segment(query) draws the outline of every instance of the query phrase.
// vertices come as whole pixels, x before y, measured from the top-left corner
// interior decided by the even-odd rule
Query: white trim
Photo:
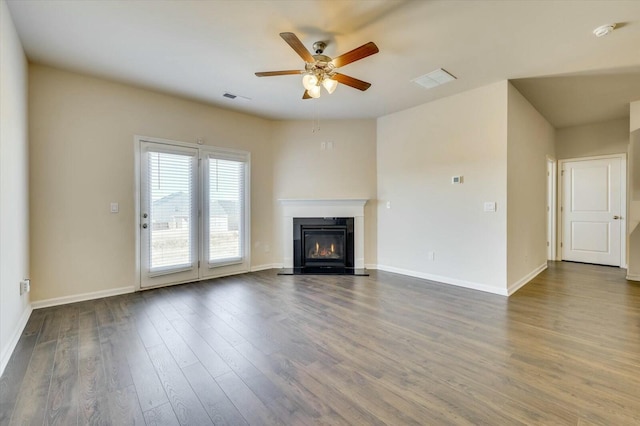
[[[283,206],[298,207],[302,207],[309,206],[313,207],[322,206],[329,206],[352,207],[363,207],[367,203],[368,199],[279,199],[279,201]]]
[[[457,286],[504,296],[508,296],[507,290],[479,283],[448,277],[431,274],[409,270],[378,264],[376,269],[384,271],[395,273],[437,282],[439,283]]]
[[[140,190],[141,184],[140,178],[141,176],[140,164],[141,158],[141,145],[142,137],[136,135],[134,138],[134,173],[133,190],[134,198],[133,202],[135,213],[134,218],[133,216],[135,235],[135,267],[133,281],[135,291],[141,290],[141,240],[140,242],[141,235],[140,231],[141,205],[140,206],[141,196]]]
[[[15,350],[21,336],[26,326],[31,314],[33,309],[30,303],[25,309],[18,322],[14,330],[14,332],[6,347],[4,349],[0,358],[0,376],[2,375]]]
[[[627,241],[627,181],[627,153],[621,153],[619,154],[614,154],[598,156],[581,157],[575,158],[558,160],[558,169],[560,172],[560,178],[557,185],[558,193],[557,213],[558,217],[557,222],[557,260],[562,261],[563,253],[562,255],[563,248],[559,246],[562,242],[564,219],[561,209],[564,204],[563,196],[564,178],[563,172],[564,170],[564,163],[604,159],[617,158],[621,160],[621,207],[621,212],[620,227],[621,231],[620,246],[620,265],[616,265],[622,268],[627,268],[627,255],[626,251]]]
[[[640,281],[640,274],[627,274],[626,277],[627,280],[634,281]]]
[[[547,178],[547,200],[549,211],[547,217],[547,235],[548,239],[547,260],[557,260],[557,199],[557,160],[547,155],[547,171],[549,174]]]
[[[368,200],[366,199],[279,199],[283,212],[283,236],[282,238],[284,259],[283,260],[284,267],[289,268],[293,268],[293,218],[316,217],[354,217],[354,267],[358,269],[364,268],[364,236],[365,232],[364,219],[364,207]]]
[[[508,286],[507,290],[507,294],[510,296],[527,284],[543,271],[547,269],[548,265],[546,261],[537,267],[532,271],[513,284]]]
[[[123,287],[80,294],[36,301],[31,304],[33,309],[37,309],[68,304],[107,297],[136,292],[134,286]]]
[[[275,264],[265,264],[261,265],[257,265],[253,266],[250,268],[250,272],[256,272],[265,270],[281,268],[281,265]]]

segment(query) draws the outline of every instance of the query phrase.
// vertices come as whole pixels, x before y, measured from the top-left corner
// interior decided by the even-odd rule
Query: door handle
[[[145,229],[149,226],[147,225],[149,224],[145,223],[143,225],[142,223],[142,228]]]
[[[615,215],[614,214],[613,219],[617,220],[622,218],[621,217],[617,215]]]

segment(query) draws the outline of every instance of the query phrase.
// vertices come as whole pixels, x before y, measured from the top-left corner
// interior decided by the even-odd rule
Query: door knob
[[[617,220],[621,218],[620,216],[616,215],[615,216],[614,214],[613,219]]]

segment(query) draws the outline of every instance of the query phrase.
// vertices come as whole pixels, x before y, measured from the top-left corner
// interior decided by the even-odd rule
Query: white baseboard
[[[532,271],[513,284],[508,286],[507,292],[509,296],[513,294],[518,290],[529,282],[539,274],[543,271],[547,269],[547,261],[537,267]]]
[[[250,268],[250,272],[256,272],[264,270],[282,268],[282,264],[264,264],[262,265],[257,265],[253,266]]]
[[[126,286],[128,287],[123,287],[93,292],[74,295],[36,301],[31,304],[33,309],[38,309],[48,307],[56,306],[100,298],[113,296],[130,293],[133,293],[135,290],[134,286]]]
[[[636,274],[627,274],[626,277],[627,280],[634,281],[640,281],[640,275]]]
[[[30,303],[25,309],[16,326],[13,334],[10,340],[7,345],[2,351],[0,358],[0,377],[3,373],[16,347],[26,325],[29,319],[33,309]]]
[[[431,274],[409,270],[378,264],[377,267],[371,269],[378,269],[383,271],[395,273],[438,282],[481,291],[500,295],[504,296],[508,296],[507,290],[479,283],[448,277]]]

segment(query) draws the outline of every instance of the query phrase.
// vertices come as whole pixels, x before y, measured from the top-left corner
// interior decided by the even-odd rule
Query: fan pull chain
[[[315,110],[315,116],[316,117],[312,118],[312,133],[319,132],[320,130],[320,121],[317,102],[316,101]],[[317,123],[317,128],[316,126]]]

